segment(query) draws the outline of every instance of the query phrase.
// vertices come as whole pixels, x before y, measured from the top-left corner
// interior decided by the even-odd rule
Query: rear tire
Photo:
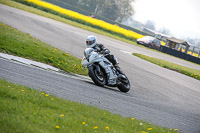
[[[127,77],[125,78],[127,78],[126,81],[127,82],[119,81],[121,82],[118,86],[118,88],[120,91],[125,93],[129,91],[130,89],[130,83]]]
[[[97,71],[95,66],[90,66],[88,69],[88,73],[90,77],[96,85],[103,87],[106,83],[106,78],[101,68],[100,69],[101,72],[99,74],[98,71]]]

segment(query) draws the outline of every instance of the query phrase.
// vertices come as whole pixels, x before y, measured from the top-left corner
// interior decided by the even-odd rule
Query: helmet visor
[[[88,45],[92,45],[95,41],[95,40],[91,41],[86,41],[87,46]]]

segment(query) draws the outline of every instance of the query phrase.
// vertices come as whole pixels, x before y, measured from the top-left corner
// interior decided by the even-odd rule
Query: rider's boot
[[[120,73],[118,74],[124,74],[124,73],[118,65],[115,65],[115,69]]]

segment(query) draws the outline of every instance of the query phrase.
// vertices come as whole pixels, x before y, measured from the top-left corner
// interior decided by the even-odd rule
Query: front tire
[[[88,69],[88,73],[90,77],[96,85],[103,87],[106,83],[106,78],[101,68],[100,69],[100,73],[98,72],[95,66],[90,66]]]

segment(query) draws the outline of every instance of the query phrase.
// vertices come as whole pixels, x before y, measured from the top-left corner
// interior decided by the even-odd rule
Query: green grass
[[[170,62],[155,58],[140,54],[136,53],[134,53],[132,54],[138,57],[148,61],[155,64],[168,69],[181,73],[185,75],[189,76],[198,80],[200,80],[200,71],[198,70],[186,67],[176,64]]]
[[[0,52],[6,53],[30,59],[48,64],[61,69],[65,71],[84,75],[87,75],[87,69],[82,67],[81,63],[81,59],[77,59],[77,58],[72,56],[67,53],[64,52],[44,43],[28,34],[19,31],[9,26],[2,23],[0,23]]]
[[[176,131],[165,128],[158,127],[154,125],[141,121],[134,119],[123,117],[119,115],[113,114],[107,111],[98,109],[94,107],[76,102],[69,101],[55,97],[44,92],[40,92],[23,86],[13,84],[8,82],[4,80],[0,80],[0,131],[4,133],[27,133],[52,132],[81,133],[79,132],[88,133],[96,132],[103,133],[116,133],[128,133],[132,132],[137,133],[143,133],[147,132],[151,133],[172,133]]]

